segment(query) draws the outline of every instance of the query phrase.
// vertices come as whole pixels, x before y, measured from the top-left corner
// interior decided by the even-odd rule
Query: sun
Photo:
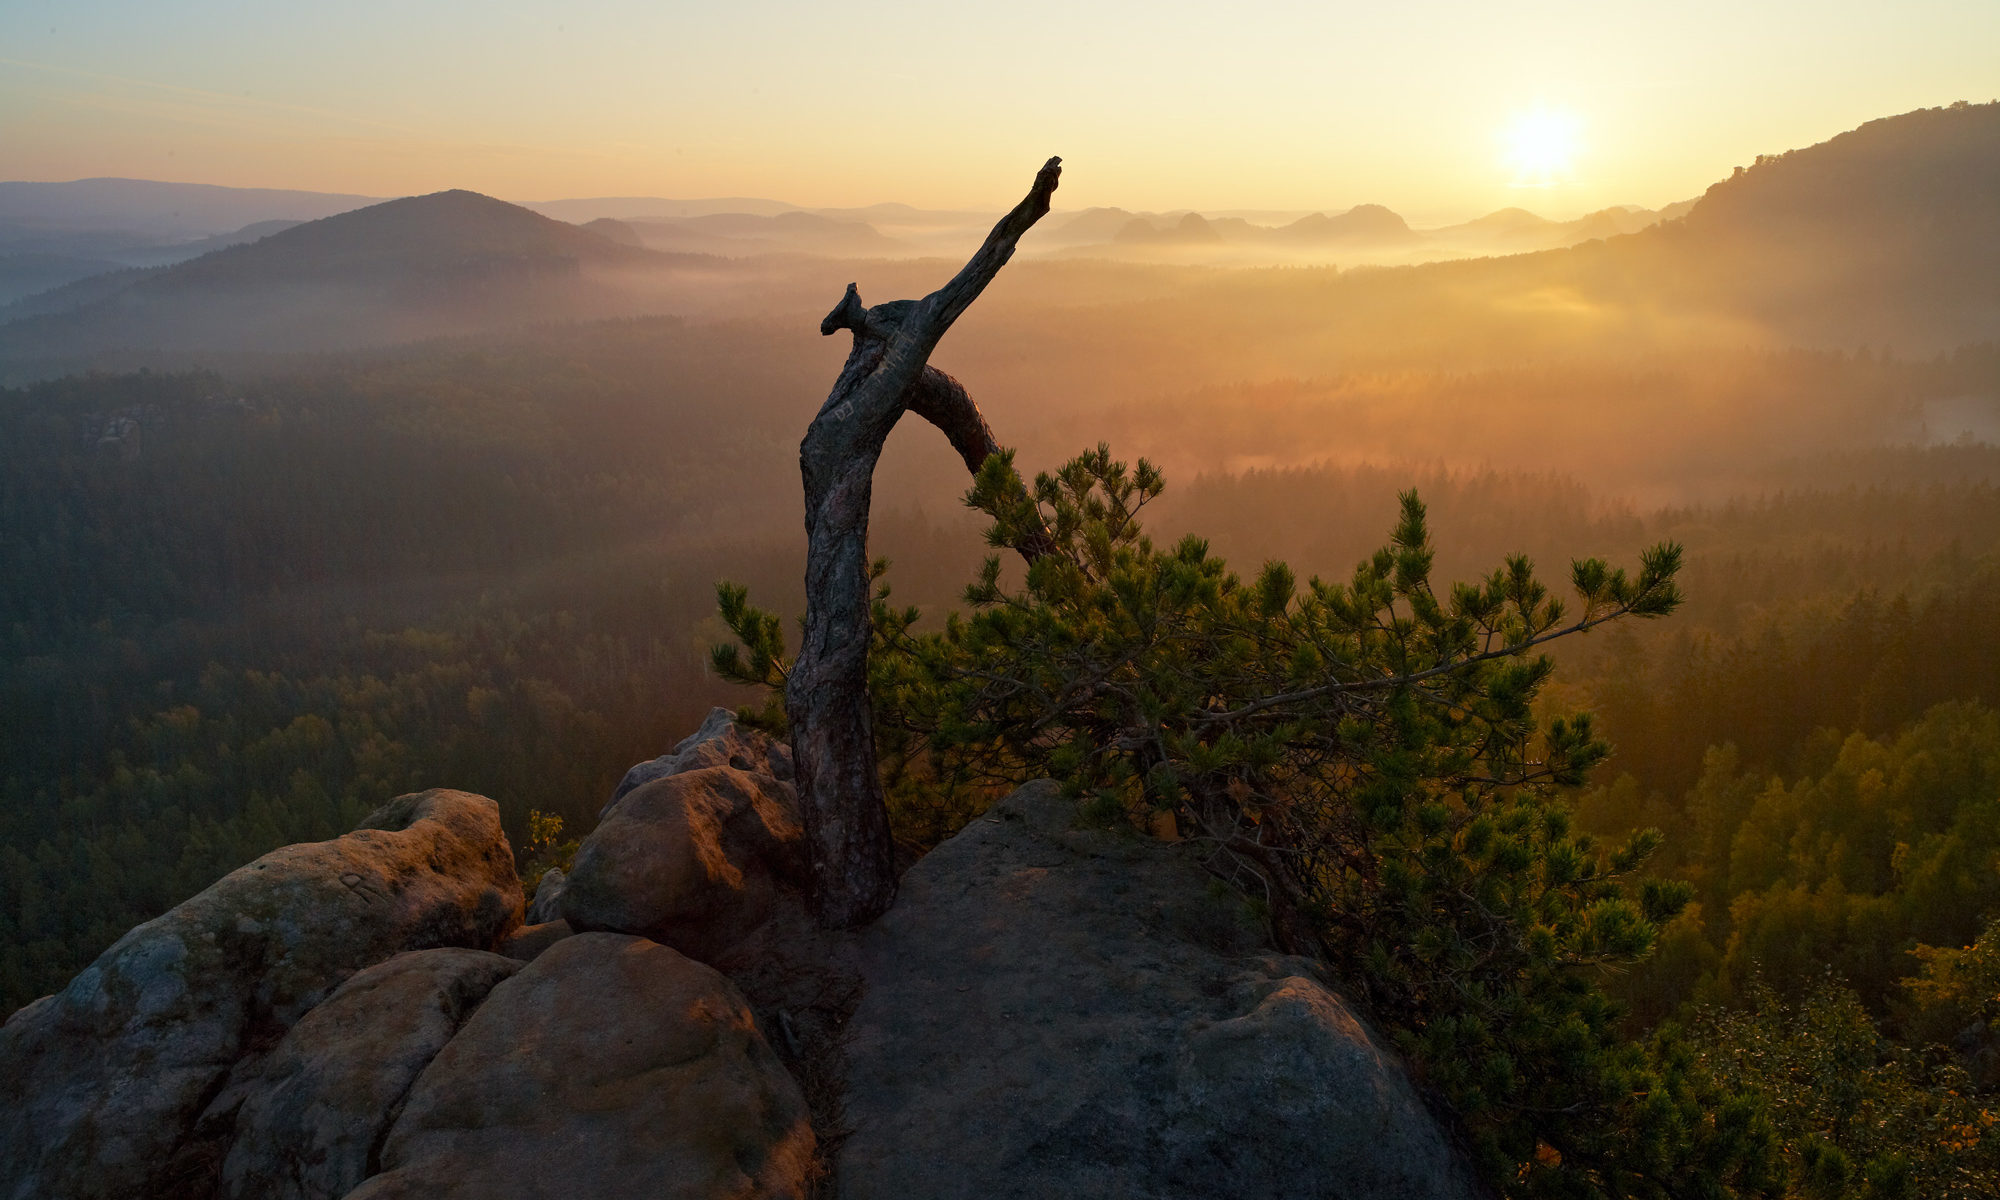
[[[1580,148],[1581,120],[1567,110],[1539,107],[1516,114],[1503,134],[1506,150],[1505,161],[1514,174],[1512,186],[1546,188],[1573,178],[1573,162]]]

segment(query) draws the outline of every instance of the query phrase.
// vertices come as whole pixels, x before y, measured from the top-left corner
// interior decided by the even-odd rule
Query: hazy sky
[[[2000,94],[2000,0],[1687,0],[1673,4],[1422,2],[1219,4],[1014,0],[1010,3],[655,2],[155,0],[0,0],[0,179],[62,179],[106,175],[394,195],[464,186],[518,201],[592,195],[761,196],[820,206],[900,200],[927,206],[1001,207],[1018,197],[1045,155],[1066,157],[1061,207],[1316,209],[1380,201],[1416,219],[1444,220],[1517,204],[1560,217],[1618,202],[1652,206],[1690,196],[1756,155],[1814,143],[1876,116]],[[1575,149],[1549,187],[1519,187],[1504,131],[1527,112],[1553,113],[1575,129]]]

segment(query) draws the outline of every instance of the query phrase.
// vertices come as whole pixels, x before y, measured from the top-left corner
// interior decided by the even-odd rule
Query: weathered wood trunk
[[[810,858],[812,902],[821,924],[838,929],[867,922],[887,909],[896,894],[892,844],[874,747],[867,679],[872,597],[867,537],[873,473],[887,436],[906,410],[938,425],[973,472],[999,446],[971,398],[955,380],[926,364],[938,341],[1011,256],[1020,236],[1046,213],[1061,170],[1059,158],[1044,164],[1027,197],[1000,221],[966,266],[944,287],[924,298],[863,307],[854,284],[822,324],[822,334],[851,330],[854,342],[838,380],[805,434],[800,453],[808,539],[805,636],[787,680],[786,704]]]

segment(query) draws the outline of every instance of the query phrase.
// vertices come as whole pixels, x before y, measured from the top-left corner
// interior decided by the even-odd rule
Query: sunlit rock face
[[[572,935],[573,931],[566,921],[558,920],[523,926],[500,943],[498,950],[502,955],[523,962],[531,961],[557,942]]]
[[[241,1062],[266,1050],[351,974],[404,950],[437,946],[489,947],[521,921],[522,894],[494,801],[466,793],[436,789],[395,799],[343,838],[275,850],[119,940],[62,992],[22,1009],[0,1032],[0,1073],[15,1093],[0,1115],[0,1196],[135,1197],[198,1193],[216,1169],[215,1155],[194,1127]]]
[[[803,837],[791,776],[790,751],[765,734],[737,726],[728,710],[716,709],[699,732],[670,755],[632,768],[577,853],[573,868],[564,879],[557,907],[572,928],[648,936],[704,961],[712,961],[770,917],[780,886],[804,879]]]
[[[790,745],[767,734],[740,724],[731,709],[713,708],[696,732],[678,743],[673,751],[629,768],[598,815],[602,821],[627,793],[656,779],[705,767],[728,766],[789,784],[795,778]]]
[[[521,968],[515,959],[472,949],[441,948],[402,953],[356,974],[294,1026],[242,1083],[245,1098],[235,1113],[233,1138],[221,1172],[220,1195],[228,1200],[308,1200],[344,1196],[376,1170],[378,1149],[414,1081],[494,987]]]
[[[1184,851],[1131,833],[1075,829],[1072,809],[1047,782],[1023,787],[909,870],[894,908],[869,929],[820,931],[799,894],[799,828],[785,747],[721,711],[616,797],[567,878],[545,881],[551,908],[614,915],[629,931],[577,930],[561,918],[524,926],[515,865],[490,799],[443,790],[398,798],[346,838],[276,851],[124,938],[63,991],[17,1013],[0,1033],[0,1072],[16,1089],[0,1118],[0,1200],[45,1196],[174,1200],[503,1200],[579,1196],[728,1200],[934,1197],[1128,1196],[1152,1200],[1308,1197],[1378,1200],[1482,1195],[1460,1156],[1418,1100],[1405,1072],[1307,960],[1280,955]]]
[[[1129,834],[1071,829],[1073,808],[1045,781],[1024,787],[907,872],[897,905],[860,938],[860,965],[867,987],[850,1027],[845,1117],[852,1130],[836,1161],[842,1200],[1048,1196],[1442,1198],[1486,1194],[1419,1099],[1406,1074],[1306,960],[1275,955],[1199,870],[1173,849]]]
[[[352,1200],[585,1196],[658,1200],[804,1198],[812,1176],[815,1142],[799,1087],[766,1043],[739,991],[721,974],[665,946],[631,936],[591,932],[562,940],[497,988],[418,1079],[382,1150],[382,1171],[350,1195]]]

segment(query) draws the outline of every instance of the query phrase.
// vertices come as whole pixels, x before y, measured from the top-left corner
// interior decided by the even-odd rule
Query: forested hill
[[[643,307],[626,285],[634,277],[665,275],[700,259],[655,252],[462,189],[390,201],[316,220],[167,267],[92,277],[14,305],[15,320],[0,326],[0,356],[55,356],[109,346],[284,350],[392,343],[534,321],[602,316]]]
[[[1726,267],[1751,309],[1770,320],[1793,324],[1818,319],[1828,331],[1854,336],[1929,320],[1962,337],[2000,328],[2000,102],[1929,109],[1877,120],[1812,147],[1759,157],[1755,164],[1712,186],[1681,223],[1634,240],[1663,242],[1719,271]],[[1901,308],[1904,321],[1886,320]]]
[[[1872,121],[1818,145],[1781,154],[1759,156],[1755,164],[1710,187],[1683,220],[1690,230],[1706,237],[1746,239],[1838,238],[1858,249],[1888,241],[1905,251],[1917,240],[1932,254],[1956,250],[1978,255],[1994,254],[2000,223],[2000,102],[1927,109]]]
[[[477,272],[515,263],[530,270],[539,264],[621,263],[658,260],[628,244],[474,192],[454,190],[385,202],[299,225],[249,245],[225,249],[163,272],[154,286],[160,293],[225,285],[340,278],[349,273],[363,279],[467,270]]]
[[[1378,285],[1390,303],[1411,295],[1428,308],[1444,298],[1482,297],[1495,312],[1526,305],[1567,306],[1590,318],[1601,338],[1705,324],[1704,336],[1732,344],[1884,345],[1931,351],[1990,338],[2000,325],[2000,102],[1917,111],[1879,120],[1811,147],[1765,156],[1710,188],[1685,216],[1631,234],[1540,253],[1410,268],[1401,286]],[[1418,307],[1396,310],[1397,323],[1418,321]]]

